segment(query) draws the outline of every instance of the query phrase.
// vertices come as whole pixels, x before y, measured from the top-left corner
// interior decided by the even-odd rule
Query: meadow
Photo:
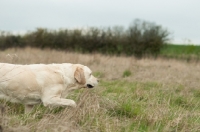
[[[165,57],[168,58],[180,59],[189,61],[192,60],[199,61],[200,57],[200,46],[198,45],[178,45],[166,44],[168,45],[164,45],[159,54],[159,56]]]
[[[187,132],[195,132],[200,131],[200,90],[199,86],[200,76],[200,65],[198,61],[177,60],[172,58],[165,58],[157,57],[156,59],[151,57],[147,58],[137,59],[133,57],[117,56],[111,56],[99,54],[84,54],[61,51],[47,49],[43,50],[32,48],[26,48],[22,49],[18,48],[10,48],[0,52],[0,61],[5,62],[18,64],[49,63],[80,63],[86,65],[92,69],[94,75],[100,79],[99,86],[94,89],[83,89],[72,92],[69,96],[69,98],[75,99],[78,105],[76,108],[58,108],[50,109],[40,105],[35,106],[33,111],[29,114],[24,114],[24,110],[23,105],[10,103],[3,100],[1,102],[0,128],[6,132],[56,132],[54,131],[63,132]]]

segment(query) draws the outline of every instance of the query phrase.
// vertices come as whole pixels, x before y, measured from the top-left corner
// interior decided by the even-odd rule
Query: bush
[[[130,74],[132,74],[130,70],[125,70],[123,73],[123,77],[128,77],[132,75]]]
[[[18,35],[12,35],[12,34],[8,32],[9,33],[3,32],[1,32],[0,35],[0,49],[5,49],[11,47],[22,47],[23,45],[22,41],[22,37]]]
[[[141,57],[144,55],[157,55],[160,51],[161,47],[167,42],[169,34],[168,30],[164,30],[161,26],[154,25],[156,24],[139,20],[135,20],[130,27],[126,30],[122,27],[118,26],[111,28],[106,28],[102,29],[93,27],[86,29],[62,30],[56,31],[58,30],[51,30],[39,28],[35,31],[27,33],[27,34],[19,36],[20,35],[13,35],[10,33],[1,32],[0,37],[0,49],[4,49],[12,47],[23,47],[27,46],[41,48],[45,48],[60,49],[64,50],[80,52],[85,53],[90,53],[97,52],[105,54],[110,54],[119,55],[123,54],[128,55],[134,55],[137,57]]]
[[[143,21],[139,20],[135,20],[133,24],[129,27],[128,32],[128,42],[130,51],[128,52],[129,54],[133,53],[135,56],[140,57],[145,54],[149,54],[156,55],[160,52],[161,47],[169,40],[168,35],[169,37],[169,32],[166,30],[162,29],[162,27],[160,26],[158,26],[153,23]]]

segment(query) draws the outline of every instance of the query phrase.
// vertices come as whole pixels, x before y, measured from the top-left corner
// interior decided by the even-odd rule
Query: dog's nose
[[[93,88],[95,86],[90,85],[92,84],[87,84],[88,89],[89,88]]]

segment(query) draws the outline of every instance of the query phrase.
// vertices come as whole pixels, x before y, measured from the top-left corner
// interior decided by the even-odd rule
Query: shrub
[[[51,30],[40,28],[36,29],[36,31],[30,32],[24,35],[13,35],[10,33],[1,32],[0,37],[0,49],[4,49],[12,47],[23,47],[27,46],[41,48],[47,48],[67,50],[85,53],[90,53],[97,52],[105,54],[119,55],[123,54],[128,55],[134,55],[137,57],[141,57],[144,55],[157,55],[160,51],[161,47],[167,42],[169,34],[168,30],[164,30],[161,26],[154,25],[156,24],[139,20],[135,20],[133,24],[126,30],[122,27],[118,26],[111,28],[106,28],[102,29],[93,27],[87,29],[59,30],[60,31],[55,30]]]
[[[169,37],[169,32],[161,27],[162,26],[157,26],[156,24],[144,21],[139,20],[135,20],[128,30],[127,33],[128,46],[127,47],[130,51],[127,53],[131,54],[132,52],[135,56],[140,57],[145,54],[150,54],[157,55],[160,51],[161,47],[169,40],[168,35]]]
[[[125,70],[123,73],[123,77],[128,77],[132,75],[130,74],[132,74],[130,70]]]

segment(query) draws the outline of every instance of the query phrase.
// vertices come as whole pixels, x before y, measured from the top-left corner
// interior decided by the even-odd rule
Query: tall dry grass
[[[199,91],[199,83],[200,77],[199,75],[200,67],[199,63],[173,60],[165,60],[161,58],[154,59],[146,58],[138,60],[133,57],[126,57],[106,56],[99,54],[82,54],[51,50],[42,50],[30,48],[20,49],[15,49],[13,48],[0,52],[0,61],[2,62],[20,64],[47,63],[80,63],[89,66],[97,77],[99,77],[102,83],[96,89],[90,90],[85,89],[74,92],[70,94],[70,98],[73,98],[78,104],[77,108],[61,108],[53,109],[46,108],[41,105],[36,106],[33,112],[28,115],[24,115],[22,105],[10,104],[6,102],[2,101],[4,108],[1,112],[2,114],[0,122],[3,131],[39,131],[73,131],[71,132],[106,131],[137,131],[141,129],[148,131],[190,131],[192,127],[194,131],[200,130],[198,118],[190,124],[184,119],[191,117],[199,116],[200,112],[199,107],[199,103],[193,105],[195,110],[186,110],[181,107],[174,106],[172,109],[170,105],[175,97],[175,102],[180,100],[180,104],[185,97],[189,100],[194,95],[189,91],[194,90]],[[126,77],[123,77],[124,71],[130,71],[132,74]],[[144,121],[149,128],[140,128]],[[128,109],[129,115],[123,113],[123,108]],[[107,93],[104,91],[109,91],[109,87],[115,90]],[[130,92],[133,84],[134,86],[134,93]],[[123,107],[127,104],[131,104],[132,106]],[[130,107],[135,107],[137,111],[134,110]],[[122,87],[127,89],[119,89]],[[137,102],[141,100],[145,102]]]
[[[198,62],[178,61],[174,59],[164,59],[160,58],[154,59],[149,58],[137,59],[133,57],[126,57],[120,56],[122,57],[112,56],[105,56],[101,54],[83,54],[67,52],[52,50],[43,50],[30,48],[20,49],[16,49],[12,48],[4,51],[5,52],[0,52],[0,61],[2,62],[22,64],[26,64],[43,63],[47,64],[52,63],[78,63],[83,64],[88,66],[95,72],[99,72],[104,80],[113,80],[122,78],[122,75],[125,70],[130,70],[134,75],[126,79],[132,81],[148,81],[172,83],[180,83],[187,86],[192,87],[197,87],[199,84],[198,80],[200,79],[199,72],[200,66]]]

